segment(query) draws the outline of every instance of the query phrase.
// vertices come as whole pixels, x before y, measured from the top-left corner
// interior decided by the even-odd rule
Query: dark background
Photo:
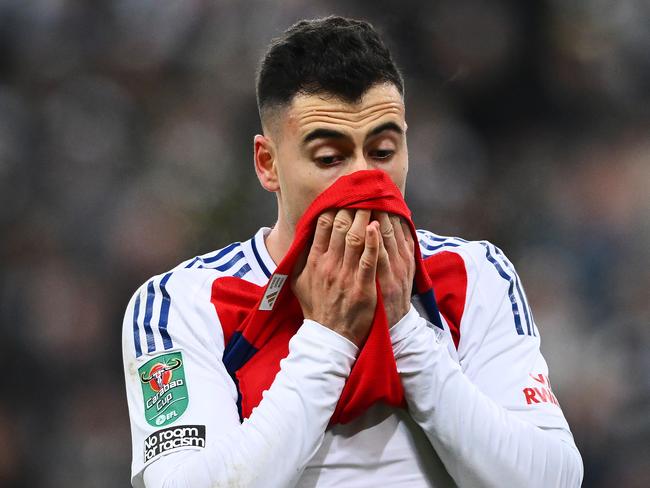
[[[370,19],[383,33],[406,77],[411,172],[406,196],[419,226],[441,234],[492,240],[511,257],[526,285],[557,394],[585,461],[585,487],[648,487],[650,432],[650,31],[650,3],[645,0],[515,0],[373,1],[288,1],[118,0],[85,2],[68,0],[0,1],[0,356],[2,363],[0,407],[0,487],[125,487],[129,485],[130,438],[123,381],[120,340],[122,315],[130,295],[143,281],[189,257],[247,238],[260,226],[274,223],[274,197],[260,189],[252,167],[252,138],[259,130],[254,94],[255,67],[268,41],[298,19],[337,13]]]

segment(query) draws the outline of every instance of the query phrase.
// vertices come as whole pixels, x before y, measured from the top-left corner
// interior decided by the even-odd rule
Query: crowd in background
[[[166,271],[185,259],[250,237],[258,227],[275,222],[274,197],[260,188],[252,166],[252,138],[260,131],[255,99],[255,69],[268,41],[297,20],[335,13],[369,19],[383,34],[405,76],[410,167],[407,197],[416,225],[440,234],[491,240],[508,254],[521,276],[539,328],[553,386],[585,461],[585,487],[646,487],[650,478],[650,137],[650,4],[645,0],[509,0],[363,1],[109,0],[86,2],[67,0],[0,0],[0,349],[0,487],[128,487],[131,446],[121,359],[122,314],[133,291],[150,276]]]

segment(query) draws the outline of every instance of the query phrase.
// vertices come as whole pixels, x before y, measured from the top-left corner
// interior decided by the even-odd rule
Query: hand
[[[373,216],[379,223],[382,238],[380,244],[377,271],[389,327],[393,326],[407,314],[410,308],[412,288],[415,271],[414,246],[415,244],[410,229],[400,217],[383,212],[374,212]]]
[[[303,265],[297,265],[292,278],[292,288],[302,308],[304,317],[315,321],[341,334],[359,346],[363,343],[372,325],[377,301],[376,282],[377,265],[381,239],[378,221],[370,222],[371,211],[342,209],[337,212],[330,210],[319,217],[312,245]]]

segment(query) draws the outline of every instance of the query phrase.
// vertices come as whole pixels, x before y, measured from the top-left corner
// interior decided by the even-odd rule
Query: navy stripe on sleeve
[[[468,241],[459,237],[450,237],[436,236],[429,232],[419,229],[418,228],[417,234],[424,237],[428,240],[432,242],[443,242],[451,240],[455,240],[464,243],[468,243]]]
[[[490,245],[486,242],[480,242],[484,247],[486,251],[486,256],[489,262],[494,266],[500,277],[509,283],[508,296],[510,301],[516,329],[519,335],[525,335],[522,327],[519,307],[514,293],[515,281],[503,268],[490,252]]]
[[[451,242],[447,242],[432,246],[428,244],[423,240],[420,240],[419,242],[422,250],[423,249],[426,251],[433,251],[446,247],[458,247],[461,245],[456,243]]]
[[[169,324],[172,301],[171,293],[166,289],[175,270],[163,274],[161,279],[153,278],[146,285],[146,301],[144,307],[144,317],[140,320],[141,302],[140,294],[137,296],[134,304],[133,323],[134,342],[136,357],[143,355],[143,347],[140,336],[140,325],[142,325],[146,335],[147,353],[153,353],[157,350],[156,329],[160,337],[157,344],[159,348],[161,342],[164,350],[172,349],[174,345],[169,329]],[[241,249],[236,248],[242,244],[236,242],[219,251],[213,256],[205,258],[201,256],[196,257],[186,263],[184,268],[199,269],[204,268],[215,269],[222,272],[235,272],[231,275],[240,278],[252,270],[250,265],[244,261],[245,256]],[[152,323],[154,317],[154,308],[160,310],[156,320]],[[160,294],[160,304],[158,305],[157,298]],[[212,266],[203,266],[208,262]]]
[[[139,312],[140,308],[140,294],[138,290],[138,294],[134,305],[133,320],[133,329],[135,350],[136,358],[141,356],[142,354],[138,321]]]
[[[226,247],[220,251],[214,256],[210,257],[202,258],[202,262],[205,263],[212,263],[219,260],[231,251],[237,246],[241,244],[239,242],[235,242]]]
[[[226,263],[219,266],[217,266],[213,269],[224,272],[229,270],[231,268],[240,260],[244,258],[244,253],[240,250]]]
[[[250,264],[246,263],[241,267],[241,268],[232,275],[233,276],[237,278],[241,278],[242,277],[251,270]]]
[[[164,350],[172,349],[173,343],[167,329],[171,299],[170,295],[166,289],[166,285],[172,274],[172,272],[168,272],[162,279],[160,283],[160,289],[162,296],[162,300],[161,309],[158,327],[163,343]]]
[[[146,333],[147,346],[147,350],[150,354],[155,351],[155,342],[153,332],[151,326],[151,320],[153,313],[153,307],[155,295],[153,280],[148,283],[147,290],[147,296],[145,310],[144,324],[144,329]]]
[[[428,232],[422,230],[418,230],[417,233],[421,251],[423,255],[429,256],[439,249],[453,247],[459,247],[464,243],[468,243],[464,239],[453,237],[438,237]]]
[[[528,335],[536,336],[534,329],[534,323],[532,317],[532,312],[528,303],[522,287],[521,281],[513,266],[499,248],[495,247],[496,254],[500,256],[502,260],[514,276],[517,291],[524,310],[524,314],[527,326],[527,331]]]
[[[198,261],[202,260],[201,259],[200,257],[195,257],[192,261],[185,266],[185,268],[192,268],[194,264]],[[199,267],[201,267],[200,265]]]

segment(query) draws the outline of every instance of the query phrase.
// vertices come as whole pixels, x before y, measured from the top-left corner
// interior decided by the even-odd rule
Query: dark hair
[[[257,79],[257,101],[261,116],[265,108],[289,103],[296,94],[326,93],[351,103],[358,101],[367,90],[376,84],[389,82],[395,85],[400,94],[404,94],[403,78],[378,34],[368,22],[333,16],[320,19],[303,20],[293,25],[280,36],[272,41],[260,64]]]

